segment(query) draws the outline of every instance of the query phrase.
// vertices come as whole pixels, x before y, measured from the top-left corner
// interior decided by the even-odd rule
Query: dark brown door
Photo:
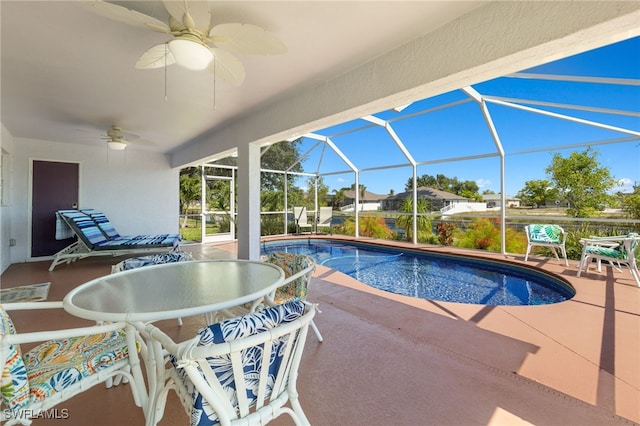
[[[73,242],[73,239],[55,240],[55,211],[63,209],[69,209],[77,206],[78,201],[79,173],[79,165],[75,163],[40,161],[33,160],[32,189],[32,224],[31,257],[47,256],[52,255]]]

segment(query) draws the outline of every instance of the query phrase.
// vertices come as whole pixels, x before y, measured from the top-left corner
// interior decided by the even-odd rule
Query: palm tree
[[[346,189],[342,188],[338,190],[336,189],[333,190],[334,194],[333,200],[332,204],[334,209],[338,209],[342,204],[344,202],[345,196],[345,190]]]
[[[401,213],[410,213],[408,214],[403,214],[396,219],[396,226],[405,230],[406,241],[412,241],[413,237],[413,203],[411,198],[406,198],[403,202],[400,209]],[[428,213],[427,202],[423,199],[417,199],[417,211],[418,215],[416,218],[418,235],[424,232],[431,232],[431,221],[429,217],[422,215]]]

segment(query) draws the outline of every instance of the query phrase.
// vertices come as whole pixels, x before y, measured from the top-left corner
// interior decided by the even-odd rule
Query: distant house
[[[427,187],[417,187],[417,195],[418,199],[424,199],[430,202],[432,211],[439,210],[445,207],[456,204],[468,203],[469,199],[449,192]],[[414,196],[411,190],[386,197],[382,203],[382,210],[399,211],[405,199],[410,199]]]
[[[487,203],[487,208],[496,208],[500,206],[501,202],[501,194],[485,194],[481,197],[483,197],[483,201]],[[505,203],[506,207],[520,207],[520,199],[514,197],[506,196],[505,199]]]
[[[373,193],[365,191],[364,197],[360,197],[358,204],[358,211],[376,211],[382,209],[382,201],[388,196]],[[344,197],[343,201],[339,207],[341,211],[354,211],[356,192],[353,190],[344,190]]]

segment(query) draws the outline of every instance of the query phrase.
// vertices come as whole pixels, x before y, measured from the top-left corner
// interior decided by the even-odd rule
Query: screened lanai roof
[[[300,150],[305,173],[320,175],[331,189],[350,186],[354,182],[353,173],[357,172],[359,182],[369,191],[378,193],[401,192],[412,175],[415,163],[417,176],[442,174],[464,180],[475,180],[481,189],[502,192],[500,152],[504,152],[504,193],[514,195],[527,180],[544,179],[544,170],[551,161],[550,152],[563,154],[592,146],[600,152],[600,159],[620,182],[621,192],[628,192],[640,173],[640,45],[640,38],[636,37],[598,49],[427,99],[417,100],[413,103],[303,135]]]

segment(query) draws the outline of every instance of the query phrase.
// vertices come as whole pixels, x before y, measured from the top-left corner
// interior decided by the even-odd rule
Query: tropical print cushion
[[[119,330],[101,334],[48,341],[36,347],[23,356],[28,375],[32,400],[42,400],[75,384],[85,378],[126,359],[128,355],[128,348],[124,331]]]
[[[305,305],[302,301],[296,299],[287,303],[213,324],[198,331],[200,337],[199,345],[203,346],[213,344],[228,342],[269,330],[281,324],[294,321],[303,315]],[[177,368],[187,390],[192,397],[193,405],[191,416],[191,426],[201,426],[218,424],[217,415],[193,385],[182,368]],[[242,354],[244,377],[247,388],[247,396],[254,406],[259,384],[258,380],[261,362],[262,345],[246,349]],[[207,358],[208,363],[235,406],[237,406],[236,386],[234,378],[230,356],[224,356]],[[270,395],[281,362],[283,346],[287,337],[274,341],[272,348],[267,389],[267,395]],[[172,363],[177,367],[179,363],[174,358],[170,357]]]
[[[29,383],[26,370],[19,345],[9,345],[5,352],[2,353],[4,364],[0,381],[0,388],[2,395],[1,403],[13,410],[17,410],[25,405],[29,402]],[[0,340],[4,335],[15,334],[15,328],[8,314],[0,304]]]
[[[124,260],[121,264],[121,271],[135,269],[145,266],[186,261],[192,260],[191,254],[186,252],[172,252],[168,253],[164,253],[155,255],[131,258]]]
[[[587,253],[596,255],[609,257],[611,258],[623,260],[626,259],[626,254],[624,250],[620,250],[619,247],[614,248],[598,246],[587,246],[586,251]]]
[[[534,242],[558,244],[562,242],[562,229],[559,225],[539,224],[528,225],[529,241]]]
[[[285,279],[315,264],[313,259],[307,256],[293,253],[277,252],[268,255],[266,261],[276,265],[283,269],[285,274]],[[277,289],[275,294],[274,301],[278,304],[283,303],[295,297],[305,300],[307,295],[307,290],[312,271],[307,275],[305,275]]]
[[[585,248],[586,253],[600,256],[609,257],[614,259],[627,260],[628,256],[628,253],[634,253],[638,242],[637,238],[639,234],[635,233],[630,233],[625,236],[627,238],[634,238],[633,240],[617,241],[620,244],[614,247],[609,246],[589,245]]]

